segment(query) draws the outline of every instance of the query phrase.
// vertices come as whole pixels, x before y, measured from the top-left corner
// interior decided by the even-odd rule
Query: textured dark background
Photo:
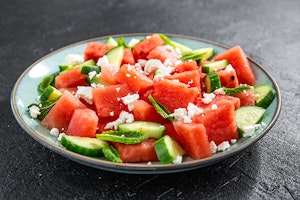
[[[199,199],[300,199],[300,138],[299,134],[300,108],[299,94],[300,86],[300,0],[249,0],[245,1],[235,0],[186,1],[156,0],[140,1],[136,0],[126,1],[109,0],[111,1],[58,0],[46,1],[12,0],[6,1],[0,0],[0,81],[0,199]],[[263,65],[277,81],[281,90],[283,104],[281,114],[277,122],[267,135],[245,151],[222,162],[203,168],[181,173],[161,175],[127,175],[99,170],[78,164],[52,152],[35,141],[22,130],[13,117],[10,105],[10,96],[13,85],[21,73],[36,60],[52,51],[75,42],[95,37],[121,33],[133,33],[135,32],[161,32],[181,34],[207,39],[230,46],[241,45],[245,52]]]

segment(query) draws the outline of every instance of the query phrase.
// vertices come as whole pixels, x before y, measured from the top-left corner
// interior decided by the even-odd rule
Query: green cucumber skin
[[[205,64],[202,67],[202,71],[205,73],[209,73],[224,69],[229,65],[227,64],[229,64],[227,60],[220,60],[222,61],[217,61]]]
[[[140,132],[140,133],[148,135],[149,138],[159,139],[160,138],[163,136],[166,128],[162,124],[154,122],[140,121],[135,121],[131,123],[123,123],[118,125],[118,130],[121,131],[133,131]]]
[[[103,147],[107,145],[107,143],[103,141],[101,145],[99,145],[98,139],[94,138],[87,138],[87,141],[88,139],[87,143],[92,144],[88,142],[88,141],[89,141],[96,140],[94,141],[98,143],[98,145],[92,145],[92,147],[88,147],[83,145],[82,144],[78,144],[77,140],[81,140],[81,142],[79,143],[84,143],[85,138],[83,137],[77,138],[76,139],[77,136],[71,136],[63,135],[60,142],[65,148],[69,150],[79,154],[84,155],[91,157],[99,157],[103,155],[102,150]],[[76,138],[75,140],[74,141],[74,137]],[[93,140],[90,140],[91,139]]]
[[[106,55],[108,60],[110,64],[114,64],[115,66],[120,67],[123,57],[124,52],[124,48],[125,50],[124,46],[118,46],[116,47],[115,47],[108,51],[105,55]]]
[[[206,74],[204,82],[205,83],[205,87],[206,93],[210,93],[217,89],[221,87],[221,84],[219,76],[216,72],[214,72]]]
[[[81,73],[82,74],[89,74],[90,72],[95,71],[97,74],[101,72],[101,70],[99,66],[84,66],[86,65],[82,66]]]
[[[107,145],[103,147],[102,150],[104,157],[109,160],[116,163],[122,163],[122,160],[121,160],[119,152],[112,146],[108,145]]]
[[[258,93],[259,97],[256,100],[256,105],[261,107],[266,108],[270,105],[275,97],[275,92],[273,88],[268,84],[262,84],[254,87],[254,94],[257,95]]]
[[[154,145],[157,156],[161,164],[166,164],[173,163],[171,162],[175,159],[173,155],[171,155],[170,151],[167,146],[166,143],[167,142],[166,139],[168,138],[164,137],[156,141]]]
[[[44,91],[42,93],[40,97],[40,101],[43,102],[47,101],[49,97],[54,90],[53,86],[49,85],[44,89]]]

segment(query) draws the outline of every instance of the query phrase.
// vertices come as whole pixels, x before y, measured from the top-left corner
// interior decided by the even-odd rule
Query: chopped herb
[[[170,116],[171,112],[163,105],[159,102],[155,100],[152,96],[153,95],[149,95],[148,98],[150,102],[151,102],[158,114],[160,114],[163,118],[168,119],[171,121],[174,121],[174,117],[172,117]]]
[[[122,163],[122,161],[120,157],[120,155],[117,149],[116,149],[112,146],[108,145],[105,145],[102,149],[103,154],[105,158],[113,162],[118,163]]]
[[[31,106],[35,106],[39,107],[40,111],[40,113],[37,117],[38,120],[42,121],[52,108],[55,105],[59,98],[57,98],[55,99],[43,102],[39,104],[35,103],[33,103],[28,106],[28,111]]]

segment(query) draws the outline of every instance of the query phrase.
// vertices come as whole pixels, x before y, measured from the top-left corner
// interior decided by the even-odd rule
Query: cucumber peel
[[[122,45],[120,46],[118,46],[111,49],[105,54],[107,57],[109,63],[114,65],[118,67],[122,66],[121,65],[124,54],[124,46]]]
[[[108,145],[107,145],[103,147],[102,150],[104,157],[109,160],[116,163],[122,163],[122,160],[121,160],[119,152],[112,146]]]
[[[214,72],[210,73],[206,74],[206,75],[204,79],[205,89],[206,93],[210,93],[219,88],[221,88],[221,83],[218,73]]]
[[[273,88],[268,84],[262,84],[254,87],[254,93],[256,97],[257,95],[256,104],[256,105],[261,107],[266,108],[271,104],[275,96],[275,92]]]

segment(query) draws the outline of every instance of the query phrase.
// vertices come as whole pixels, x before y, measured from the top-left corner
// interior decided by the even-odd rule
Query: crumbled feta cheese
[[[124,123],[124,122],[129,123],[134,121],[134,117],[133,114],[129,113],[125,111],[121,111],[121,112],[118,119],[112,122],[107,123],[105,127],[105,129],[109,129],[114,128],[116,130],[119,124]]]
[[[121,98],[122,102],[126,105],[128,105],[128,110],[131,111],[132,111],[134,107],[133,102],[134,102],[139,99],[139,94],[129,94],[126,96]]]
[[[185,124],[186,123],[190,123],[192,122],[192,118],[194,115],[201,114],[204,112],[203,109],[198,107],[192,103],[189,103],[187,109],[185,108],[179,108],[174,110],[174,113],[173,113],[169,115],[173,117],[177,120],[183,120]]]
[[[106,55],[102,56],[104,57],[99,58],[96,64],[98,66],[102,66],[108,64],[109,64],[109,63],[108,59]]]
[[[150,161],[146,163],[148,164],[146,165],[152,165],[152,162]]]
[[[233,144],[235,144],[237,141],[237,139],[231,139],[230,143]]]
[[[88,76],[91,81],[97,74],[96,71],[92,71],[88,73]]]
[[[30,106],[29,109],[29,113],[31,117],[35,119],[35,118],[39,117],[37,116],[41,114],[39,107],[35,106]]]
[[[144,68],[144,72],[146,73],[150,73],[155,71],[159,69],[159,68],[163,68],[164,67],[161,61],[157,59],[151,59],[147,61],[145,61]]]
[[[212,141],[208,144],[210,145],[210,149],[213,154],[217,152],[217,146],[214,141]]]
[[[182,163],[183,157],[178,155],[176,157],[172,162],[174,164],[178,164]]]
[[[118,88],[117,86],[116,91],[119,92],[121,88],[119,86]]]
[[[128,77],[128,78],[132,76],[130,75],[132,74],[126,73],[126,77]]]
[[[78,86],[77,89],[75,96],[79,98],[80,98],[84,99],[87,103],[92,104],[93,104],[93,97],[92,90],[93,92],[93,87],[83,86]]]
[[[211,110],[217,110],[218,108],[219,107],[215,104],[212,104],[211,106]]]
[[[184,120],[184,117],[187,116],[187,110],[184,108],[177,108],[179,109],[175,109],[174,112],[175,113],[170,114],[170,116],[175,118],[177,120]]]
[[[201,108],[192,103],[189,103],[187,109],[187,115],[191,118],[196,115],[204,113],[204,110]]]
[[[114,116],[114,111],[112,111],[108,114],[111,116]]]
[[[94,88],[103,88],[105,86],[103,85],[99,83],[100,84],[92,83],[91,82],[91,87]]]
[[[138,43],[141,41],[135,38],[134,38],[130,40],[128,44],[129,47],[133,47]]]
[[[228,149],[229,147],[230,149],[230,145],[228,141],[225,141],[221,143],[217,146],[217,151],[224,151]]]
[[[228,72],[233,71],[235,71],[231,64],[229,64],[229,66],[228,64],[224,70]]]
[[[254,134],[255,130],[256,130],[262,126],[259,124],[254,124],[256,125],[252,125],[246,126],[242,128],[243,132],[244,132],[243,137],[248,137],[248,136],[250,137]]]
[[[216,94],[225,95],[226,94],[223,88],[219,88],[215,90],[214,93]]]
[[[50,131],[50,135],[52,135],[58,137],[59,135],[59,130],[56,128],[52,128]]]
[[[216,95],[213,93],[205,93],[204,92],[203,97],[201,100],[203,103],[208,104],[211,102],[212,102],[212,101],[215,97]]]
[[[145,59],[138,59],[137,63],[135,64],[139,64],[141,67],[145,67],[145,66],[148,61]]]
[[[70,54],[65,57],[65,61],[67,65],[74,65],[79,64],[84,62],[84,57],[81,55],[74,54]]]
[[[194,83],[194,80],[192,79],[186,84],[190,85]]]

